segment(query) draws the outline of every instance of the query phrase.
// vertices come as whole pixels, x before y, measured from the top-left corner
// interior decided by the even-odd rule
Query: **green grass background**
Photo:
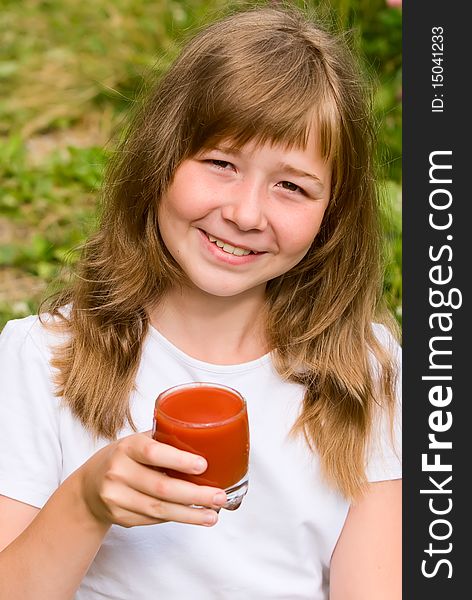
[[[0,330],[7,320],[35,312],[54,282],[58,283],[76,259],[74,251],[94,226],[97,195],[107,158],[120,134],[126,115],[135,103],[138,92],[150,74],[165,68],[177,54],[181,43],[195,28],[227,12],[232,6],[251,3],[204,0],[171,1],[153,0],[0,0]],[[348,33],[353,45],[360,51],[365,69],[375,86],[375,110],[379,124],[379,145],[382,167],[380,185],[384,201],[384,212],[387,265],[384,289],[387,301],[401,323],[401,10],[388,7],[385,0],[335,0],[319,2],[292,2],[313,7]]]

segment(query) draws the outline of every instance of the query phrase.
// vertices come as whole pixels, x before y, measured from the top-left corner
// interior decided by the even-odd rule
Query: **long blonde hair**
[[[307,255],[292,270],[267,283],[267,335],[280,376],[307,386],[303,408],[293,432],[302,432],[319,455],[324,474],[346,497],[356,497],[365,482],[366,454],[376,403],[392,413],[394,398],[394,368],[390,356],[373,333],[372,322],[389,320],[385,312],[381,316],[381,239],[373,165],[374,141],[369,101],[358,68],[344,44],[295,9],[259,8],[236,13],[213,24],[194,37],[154,89],[132,122],[127,135],[108,170],[102,194],[103,207],[98,231],[85,243],[74,282],[49,301],[47,307],[70,333],[65,344],[55,349],[53,364],[57,369],[57,392],[84,426],[94,434],[113,439],[128,421],[133,427],[129,403],[148,326],[147,309],[172,286],[186,279],[160,238],[157,215],[159,200],[170,184],[176,168],[186,158],[224,138],[240,146],[251,140],[304,147],[311,129],[317,133],[323,156],[332,163],[332,193],[322,226]],[[371,354],[375,357],[380,375],[379,385],[374,381]]]

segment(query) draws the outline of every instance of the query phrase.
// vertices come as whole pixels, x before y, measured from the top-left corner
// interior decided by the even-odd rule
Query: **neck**
[[[264,289],[260,288],[248,291],[233,297],[220,297],[211,295],[194,288],[181,288],[175,287],[166,293],[159,303],[150,310],[150,322],[166,338],[185,353],[199,360],[215,364],[238,364],[259,358],[268,351],[264,333]]]

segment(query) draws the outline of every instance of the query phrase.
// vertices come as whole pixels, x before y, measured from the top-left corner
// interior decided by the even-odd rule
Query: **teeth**
[[[249,254],[252,252],[243,248],[235,247],[216,238],[208,234],[208,239],[212,242],[216,243],[216,245],[224,251],[231,254],[238,256],[244,256]]]

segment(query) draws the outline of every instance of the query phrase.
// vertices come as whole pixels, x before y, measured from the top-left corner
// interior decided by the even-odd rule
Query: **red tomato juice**
[[[241,480],[248,471],[249,445],[249,431],[245,401],[237,393],[230,390],[209,385],[199,385],[186,387],[163,393],[157,400],[154,416],[153,438],[158,441],[204,457],[208,463],[208,469],[201,475],[191,475],[167,469],[167,475],[203,485],[208,485],[227,489]]]

